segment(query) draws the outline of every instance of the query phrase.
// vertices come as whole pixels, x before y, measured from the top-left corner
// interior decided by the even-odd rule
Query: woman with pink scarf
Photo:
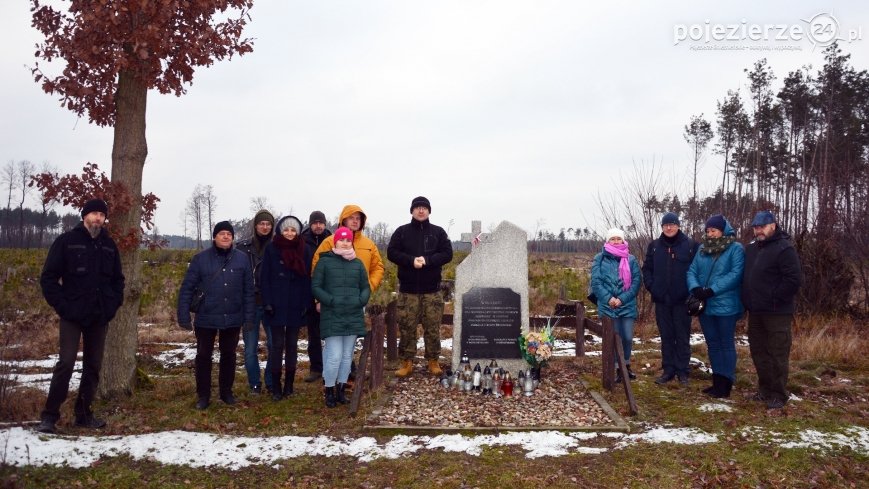
[[[363,309],[370,297],[370,288],[368,274],[362,262],[356,255],[353,245],[353,233],[349,228],[341,226],[334,233],[334,247],[330,250],[320,252],[318,265],[314,270],[312,281],[312,291],[321,315],[320,322],[321,335],[325,343],[323,351],[324,361],[323,377],[325,388],[325,405],[330,408],[350,402],[345,395],[345,386],[351,369],[350,365],[355,344],[357,337],[366,335]]]
[[[605,244],[602,251],[595,256],[592,267],[591,280],[591,287],[596,297],[599,316],[612,318],[614,328],[621,338],[629,378],[633,380],[637,378],[631,368],[630,363],[634,324],[638,314],[637,310],[636,299],[642,283],[641,271],[638,261],[629,251],[628,243],[622,230],[614,228],[607,231]],[[622,382],[621,372],[616,370],[616,382]]]

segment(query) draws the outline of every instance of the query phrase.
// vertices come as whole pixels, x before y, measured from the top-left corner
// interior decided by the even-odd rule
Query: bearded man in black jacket
[[[749,312],[748,333],[751,354],[758,376],[758,392],[753,396],[754,400],[765,402],[768,409],[780,409],[785,405],[789,397],[786,387],[789,368],[789,356],[792,340],[792,326],[795,310],[795,298],[803,280],[799,257],[788,234],[783,231],[771,211],[761,211],[754,218],[751,224],[755,238],[745,249],[745,264],[742,288],[742,303]]]
[[[104,420],[94,417],[91,407],[98,385],[108,324],[115,315],[123,300],[125,278],[122,272],[119,253],[116,245],[104,227],[108,212],[107,203],[100,199],[92,199],[85,204],[81,212],[82,220],[75,228],[59,236],[51,246],[40,277],[40,283],[43,295],[60,317],[59,336],[59,359],[54,369],[47,399],[37,431],[45,433],[54,433],[60,416],[60,407],[66,398],[78,351],[79,339],[83,340],[83,363],[81,380],[74,408],[76,427],[101,428],[106,424]]]
[[[401,226],[394,232],[388,245],[387,258],[398,266],[399,292],[397,300],[397,317],[400,331],[399,354],[402,364],[396,372],[396,376],[403,377],[410,375],[413,369],[413,359],[416,355],[417,325],[423,324],[425,351],[429,372],[434,375],[442,374],[438,360],[440,353],[440,327],[443,310],[443,297],[440,291],[441,271],[443,266],[453,259],[452,245],[444,229],[430,223],[431,204],[427,198],[421,196],[413,199],[410,209],[412,216],[411,222]]]

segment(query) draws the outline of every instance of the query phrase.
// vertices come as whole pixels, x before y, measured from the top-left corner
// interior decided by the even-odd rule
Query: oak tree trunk
[[[109,213],[109,218],[118,229],[139,229],[141,225],[142,175],[147,153],[146,130],[146,109],[147,89],[145,85],[125,71],[120,71],[116,96],[116,118],[113,143],[111,181],[124,184],[131,197],[133,204],[127,213]],[[126,281],[123,304],[110,325],[108,331],[99,391],[102,398],[131,394],[134,387],[136,368],[137,336],[138,313],[142,289],[140,251],[138,246],[121,249],[121,261]]]

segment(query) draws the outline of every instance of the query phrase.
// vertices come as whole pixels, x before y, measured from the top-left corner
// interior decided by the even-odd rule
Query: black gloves
[[[254,324],[251,322],[245,322],[243,325],[243,331],[247,333],[248,332],[253,331],[254,327]]]
[[[269,304],[270,305],[265,305],[263,308],[264,313],[268,316],[270,317],[274,317],[275,313],[273,306]]]
[[[705,300],[710,298],[714,296],[714,292],[712,289],[708,288],[694,287],[696,288],[691,289],[691,294],[695,297],[700,300]]]

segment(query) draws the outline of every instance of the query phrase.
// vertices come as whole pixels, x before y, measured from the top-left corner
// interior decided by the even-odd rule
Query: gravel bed
[[[370,416],[366,424],[370,426],[396,426],[463,429],[484,428],[587,428],[610,426],[615,423],[594,399],[582,383],[579,368],[570,361],[554,361],[542,369],[540,384],[531,396],[524,396],[520,389],[514,388],[514,396],[498,397],[474,392],[468,393],[442,387],[436,378],[428,374],[418,364],[411,376],[389,384],[386,389],[387,398],[381,407]]]

